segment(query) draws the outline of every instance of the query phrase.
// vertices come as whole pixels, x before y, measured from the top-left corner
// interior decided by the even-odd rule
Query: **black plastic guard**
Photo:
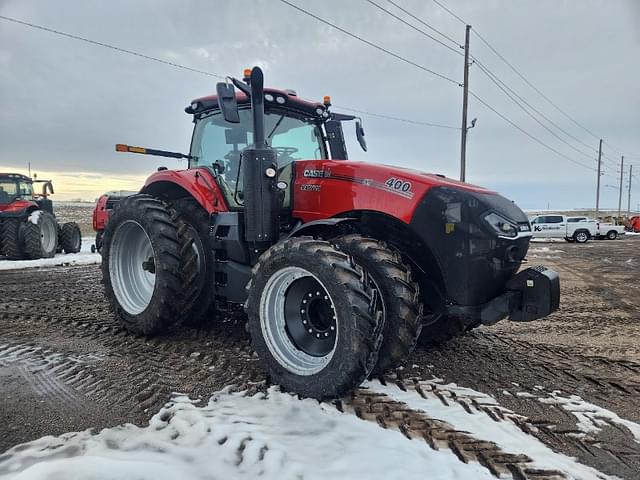
[[[536,266],[522,271],[510,279],[506,286],[508,291],[518,292],[520,298],[509,306],[509,318],[513,321],[530,321],[544,317],[559,309],[560,295],[560,283],[558,273],[543,266]]]
[[[278,191],[276,187],[277,177],[269,178],[265,173],[268,168],[277,171],[277,155],[275,150],[269,149],[260,149],[246,148],[242,154],[243,184],[244,191],[245,221],[245,240],[250,243],[257,244],[272,244],[278,240],[279,228],[278,222],[279,214]]]

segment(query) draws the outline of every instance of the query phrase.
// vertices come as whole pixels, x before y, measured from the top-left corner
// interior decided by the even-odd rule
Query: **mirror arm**
[[[244,93],[248,97],[252,96],[251,95],[251,91],[249,86],[245,83],[233,77],[229,77],[234,86]]]

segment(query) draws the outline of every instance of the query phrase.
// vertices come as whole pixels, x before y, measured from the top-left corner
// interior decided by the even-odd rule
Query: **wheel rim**
[[[156,278],[155,271],[156,263],[152,244],[148,235],[140,224],[132,220],[128,220],[117,227],[111,240],[110,269],[110,278],[114,293],[121,307],[130,314],[137,315],[146,309],[150,303],[153,295]]]
[[[52,252],[56,247],[56,234],[57,226],[46,217],[41,216],[40,226],[40,235],[42,248],[45,253]]]
[[[300,375],[312,375],[322,370],[333,358],[339,333],[339,321],[332,298],[320,280],[308,271],[299,267],[287,267],[280,270],[270,277],[262,293],[260,303],[260,321],[263,336],[270,351],[279,364],[291,372]]]
[[[579,242],[583,242],[586,241],[587,237],[585,233],[578,233],[577,235],[577,239]]]
[[[614,232],[610,232],[608,235],[611,240],[615,239],[617,235],[618,234]]]

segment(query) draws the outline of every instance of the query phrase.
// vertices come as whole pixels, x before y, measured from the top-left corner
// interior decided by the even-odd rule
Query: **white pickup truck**
[[[598,239],[604,239],[615,240],[619,236],[625,234],[625,227],[622,225],[616,225],[609,223],[599,222],[599,220],[596,224],[596,234],[594,237]],[[567,221],[573,223],[577,222],[596,221],[587,217],[568,217]]]
[[[530,221],[534,238],[553,239],[553,238],[564,239],[569,242],[586,243],[588,240],[597,236],[597,221],[586,219],[583,221],[570,221],[568,220],[576,217],[569,217],[562,215],[549,214],[532,217]]]

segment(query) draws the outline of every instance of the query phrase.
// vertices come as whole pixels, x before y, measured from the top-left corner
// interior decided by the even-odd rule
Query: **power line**
[[[437,0],[433,0],[433,2],[443,9],[460,22],[465,25],[468,23],[458,16]]]
[[[531,88],[543,98],[558,111],[581,129],[596,139],[600,139],[601,137],[579,122],[554,102],[538,88],[534,85],[510,62],[485,38],[474,28],[473,33],[499,58],[515,73]],[[465,25],[466,22],[437,0],[432,0],[434,2],[453,17]],[[630,157],[636,157],[640,159],[640,154],[631,154]],[[621,149],[615,148],[620,154],[624,153]],[[607,142],[603,142],[611,146],[613,146]]]
[[[415,26],[388,10],[383,7],[372,0],[365,0],[369,3],[382,11],[388,15],[394,18],[418,32],[437,43],[443,46],[458,55],[463,55],[462,52],[448,45],[424,31]]]
[[[514,96],[516,97],[535,112],[544,118],[548,120],[546,116],[541,113],[508,86],[480,62],[476,61],[481,71],[496,85],[502,90],[505,95],[509,98],[535,121],[556,138],[564,143],[575,151],[594,161],[594,157],[590,154],[583,151],[571,144],[557,134],[522,105]]]
[[[404,13],[428,28],[439,35],[455,45],[459,48],[463,48],[458,41],[447,35],[442,32],[426,22],[410,12],[392,0],[387,0],[387,2],[391,4]]]
[[[511,120],[490,105],[473,92],[469,90],[469,94],[471,95],[482,104],[508,123],[533,140],[544,147],[569,161],[576,164],[595,172],[594,168],[572,158],[552,147],[528,132]]]
[[[134,51],[65,32],[13,18],[0,15],[0,19],[47,32],[75,40],[81,41],[95,46],[99,46],[119,52],[139,57],[166,65],[196,73],[222,79],[227,78],[222,75],[197,69],[176,63],[164,60]],[[421,121],[398,117],[389,116],[387,115],[344,107],[338,107],[345,110],[349,110],[371,116],[413,124],[442,128],[458,129],[458,127],[454,127]]]
[[[0,19],[19,24],[65,37],[110,49],[123,53],[153,61],[163,64],[182,69],[205,75],[222,79],[225,79],[225,76],[201,70],[196,69],[148,55],[90,39],[31,23],[6,16],[0,15]]]
[[[439,128],[456,130],[460,130],[460,127],[432,123],[423,121],[413,120],[382,114],[375,113],[337,105],[334,105],[339,109],[353,112],[374,117],[376,117],[396,121],[412,124]]]
[[[283,3],[297,10],[302,13],[315,19],[369,46],[385,53],[395,58],[449,82],[460,86],[459,82],[445,75],[430,69],[418,63],[408,59],[364,38],[353,33],[330,22],[294,4],[286,0],[279,0]]]

